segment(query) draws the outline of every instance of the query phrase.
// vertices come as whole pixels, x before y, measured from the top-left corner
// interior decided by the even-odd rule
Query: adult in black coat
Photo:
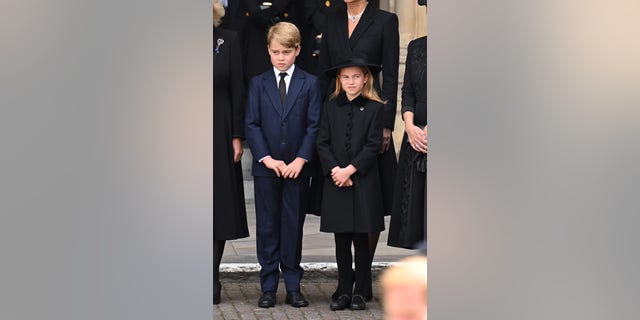
[[[319,65],[319,57],[321,53],[321,34],[325,33],[327,29],[327,21],[329,14],[339,12],[345,13],[346,7],[344,0],[304,0],[296,2],[302,6],[299,10],[301,18],[298,26],[302,34],[302,49],[297,61],[300,66],[307,71],[316,75],[320,75],[323,71]],[[379,4],[378,0],[369,1],[369,6],[378,8]]]
[[[332,13],[328,16],[327,31],[323,35],[320,59],[320,68],[326,70],[334,66],[343,57],[350,55],[364,55],[370,63],[382,66],[382,71],[374,74],[374,87],[380,95],[382,99],[387,101],[384,107],[383,120],[383,143],[380,156],[378,157],[384,209],[385,214],[390,214],[392,205],[397,162],[391,134],[393,130],[395,120],[397,101],[399,54],[399,42],[398,19],[397,15],[379,9],[370,5],[364,0],[345,0],[347,7],[345,12]],[[371,232],[368,237],[371,263],[372,262],[379,237],[379,232]],[[333,91],[333,80],[326,76],[321,78],[321,89],[328,93]],[[314,186],[312,181],[312,196],[310,200],[311,205],[319,203],[312,197],[321,193],[314,191]],[[372,296],[368,291],[367,298],[371,300]],[[380,83],[380,72],[383,77]]]
[[[249,236],[247,223],[243,184],[242,170],[240,160],[242,153],[244,106],[244,85],[242,79],[242,66],[240,58],[236,53],[241,49],[235,32],[217,27],[224,12],[221,5],[217,2],[214,6],[213,42],[213,136],[214,140],[213,161],[213,255],[214,259],[213,280],[213,286],[214,290],[213,303],[217,304],[220,300],[219,268],[226,240],[242,238]]]
[[[401,110],[405,124],[405,132],[401,146],[395,187],[397,191],[394,197],[388,240],[388,246],[414,249],[418,243],[426,239],[425,192],[427,152],[427,37],[425,36],[414,40],[409,43],[402,92],[402,106]]]
[[[245,84],[248,84],[252,77],[263,73],[272,67],[267,48],[267,34],[269,27],[280,21],[285,21],[297,24],[297,12],[294,0],[272,0],[267,2],[272,4],[269,6],[261,5],[266,1],[260,0],[242,0],[241,8],[241,12],[247,18],[246,23],[243,27],[243,32],[242,36],[243,44],[243,52],[245,71]]]

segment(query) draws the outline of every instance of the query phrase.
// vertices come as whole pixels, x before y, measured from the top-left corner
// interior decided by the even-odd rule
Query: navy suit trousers
[[[302,233],[308,196],[309,178],[305,177],[294,179],[286,179],[274,177],[265,177],[255,176],[254,181],[256,216],[256,233],[257,255],[261,268],[260,275],[262,292],[277,292],[281,269],[287,292],[294,291],[300,291],[300,281],[304,272],[300,265],[302,246]]]

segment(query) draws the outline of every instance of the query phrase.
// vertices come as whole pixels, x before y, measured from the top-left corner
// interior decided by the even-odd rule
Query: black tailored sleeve
[[[305,7],[305,17],[309,19],[310,22],[318,32],[324,33],[326,32],[328,11],[321,8],[321,4],[319,4],[319,0],[305,0],[309,5]]]
[[[339,165],[335,158],[331,150],[331,145],[332,141],[331,136],[331,125],[328,114],[331,107],[326,103],[323,107],[321,120],[316,142],[316,150],[322,166],[322,171],[325,176],[330,174],[332,168],[333,168]]]
[[[231,92],[232,114],[232,136],[235,138],[244,138],[244,119],[245,103],[244,99],[245,95],[245,91],[243,77],[243,68],[240,54],[240,44],[237,36],[235,36],[230,39],[230,76],[229,83]]]
[[[412,54],[415,49],[415,41],[411,41],[408,46],[408,51],[406,59],[403,85],[401,90],[402,94],[401,96],[402,100],[401,114],[404,114],[406,112],[410,112],[415,113],[415,106],[416,102],[415,95],[416,91],[415,90],[414,83],[411,70],[414,68],[413,63]]]
[[[301,0],[305,2],[303,2],[302,13],[303,11],[303,22],[306,24],[313,24],[313,18],[315,15],[317,11],[317,0]]]
[[[318,75],[319,79],[319,83],[320,91],[323,97],[326,97],[329,83],[333,78],[326,75],[324,72],[331,67],[330,55],[328,42],[331,41],[330,37],[330,33],[325,30],[322,37],[320,53],[319,62],[319,70],[320,74]],[[329,19],[327,16],[327,23],[329,23]],[[329,28],[327,25],[327,29]]]
[[[395,116],[397,108],[398,73],[399,63],[399,38],[398,19],[397,15],[392,14],[383,27],[382,48],[382,74],[383,78],[381,94],[383,100],[387,101],[384,109],[383,122],[384,128],[394,129]]]
[[[382,106],[378,107],[377,106],[371,121],[368,125],[366,142],[363,147],[354,157],[351,163],[360,173],[364,174],[378,161],[377,157],[380,151],[382,140]]]

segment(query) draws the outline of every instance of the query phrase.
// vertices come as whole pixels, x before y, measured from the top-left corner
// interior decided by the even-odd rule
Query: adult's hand
[[[407,124],[405,130],[407,134],[409,143],[414,150],[421,153],[427,153],[427,134],[420,128],[411,124]]]
[[[380,153],[382,154],[383,153],[387,150],[389,149],[391,138],[391,130],[387,128],[383,128],[383,140]]]
[[[234,154],[234,162],[237,163],[241,160],[242,154],[243,154],[242,141],[240,138],[233,138],[232,141],[233,150]]]

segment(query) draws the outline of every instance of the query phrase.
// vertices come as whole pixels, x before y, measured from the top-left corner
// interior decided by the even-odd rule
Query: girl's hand
[[[349,166],[332,170],[332,179],[336,185],[336,186],[341,187],[345,187],[354,185],[350,178],[352,174],[353,174],[357,171],[356,170],[354,166],[350,165]]]

